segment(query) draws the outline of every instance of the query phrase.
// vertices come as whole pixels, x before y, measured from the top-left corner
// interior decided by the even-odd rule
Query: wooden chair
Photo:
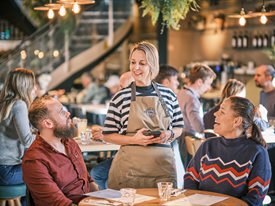
[[[185,136],[185,142],[187,151],[193,158],[195,154],[198,149],[205,139],[199,139],[189,136]]]

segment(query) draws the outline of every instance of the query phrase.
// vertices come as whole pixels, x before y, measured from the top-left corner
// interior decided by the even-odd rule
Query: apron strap
[[[171,116],[170,115],[169,111],[165,103],[163,98],[162,97],[160,92],[155,82],[153,81],[152,80],[152,84],[159,98],[161,104],[165,112],[166,116],[167,117],[168,117],[172,120]]]
[[[165,112],[166,117],[170,117],[168,118],[172,119],[170,115],[169,111],[166,105],[158,88],[155,82],[153,80],[152,83],[153,87],[156,92],[156,93],[159,98],[161,104]],[[131,87],[131,101],[135,101],[136,99],[136,87],[135,82],[132,82]]]
[[[135,101],[136,99],[136,87],[135,82],[132,82],[131,85],[131,101]]]

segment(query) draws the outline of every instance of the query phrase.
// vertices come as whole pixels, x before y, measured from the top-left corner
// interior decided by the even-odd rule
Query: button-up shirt
[[[36,205],[62,205],[66,206],[75,203],[79,202],[85,193],[90,192],[90,183],[92,181],[87,171],[80,148],[73,139],[62,139],[62,143],[64,144],[67,155],[59,152],[50,145],[41,137],[37,135],[37,138],[25,154],[23,160],[23,178],[27,186]]]

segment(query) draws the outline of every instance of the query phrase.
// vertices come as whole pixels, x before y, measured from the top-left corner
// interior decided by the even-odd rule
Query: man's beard
[[[68,124],[68,120],[66,126],[59,126],[59,124],[54,120],[53,119],[54,124],[54,128],[53,132],[56,137],[59,138],[73,138],[74,136],[74,130],[75,132],[74,125],[72,124]]]
[[[255,82],[256,87],[260,88],[264,88],[262,87],[264,86],[259,83]]]

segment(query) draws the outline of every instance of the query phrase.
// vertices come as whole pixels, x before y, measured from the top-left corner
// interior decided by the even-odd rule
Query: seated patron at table
[[[200,147],[191,161],[184,177],[184,187],[187,189],[196,189],[216,192],[231,195],[246,201],[249,205],[258,206],[262,205],[263,200],[268,190],[271,176],[271,168],[265,142],[258,127],[253,121],[255,113],[255,107],[248,99],[235,96],[231,96],[223,101],[219,109],[215,114],[215,119],[214,132],[222,136],[207,139]]]
[[[31,131],[28,116],[28,109],[35,96],[35,79],[34,74],[31,70],[20,68],[16,68],[9,72],[2,90],[0,94],[0,152],[0,185],[14,185],[23,183],[22,172],[22,158],[26,149],[31,145],[35,138]]]
[[[31,123],[39,132],[34,142],[24,156],[23,161],[23,177],[26,184],[36,205],[72,205],[72,202],[76,204],[83,198],[83,194],[97,189],[96,185],[94,184],[89,175],[84,162],[81,151],[77,143],[72,139],[74,132],[74,126],[70,117],[70,113],[64,110],[62,104],[55,99],[49,96],[44,96],[36,99],[32,104],[29,111],[29,118]]]
[[[218,111],[222,102],[227,98],[231,96],[235,96],[246,97],[246,90],[245,85],[241,82],[235,79],[229,79],[225,85],[222,91],[221,99],[219,103],[207,112],[204,115],[203,119],[205,127],[205,129],[214,129],[215,119],[214,113]],[[268,122],[263,119],[266,119],[266,115],[264,114],[261,113],[260,106],[255,108],[257,109],[257,113],[255,113],[255,117],[254,120],[257,125],[261,130],[265,130],[268,126]],[[262,118],[263,114],[265,118]],[[206,136],[207,137],[211,135]]]
[[[191,159],[191,157],[187,152],[185,141],[185,136],[198,137],[204,131],[203,114],[203,110],[201,102],[200,97],[210,89],[213,81],[216,77],[216,75],[212,69],[208,66],[204,64],[195,64],[190,70],[187,83],[178,93],[177,95],[182,114],[183,114],[184,126],[184,131],[181,138],[179,142],[180,144],[180,150],[182,161],[186,169],[188,164]]]
[[[178,76],[178,70],[175,68],[169,65],[160,65],[159,73],[155,79],[155,81],[163,85],[168,88],[169,88],[176,94],[177,94],[179,85]]]
[[[83,90],[78,94],[77,93],[76,99],[77,103],[81,103],[85,104],[89,103],[98,104],[104,104],[107,99],[109,99],[110,95],[110,92],[108,88],[103,85],[97,83],[96,81],[91,74],[92,73],[86,72],[82,74],[81,78],[81,82],[83,86]]]
[[[184,131],[185,135],[196,136],[196,133],[203,133],[204,129],[203,116],[203,111],[202,106],[200,100],[200,96],[208,91],[211,87],[212,82],[216,78],[216,74],[214,72],[209,66],[202,64],[195,64],[190,70],[190,74],[188,75],[189,83],[182,89],[178,92],[178,97],[179,103],[183,116],[185,126]]]
[[[158,52],[155,46],[147,42],[142,42],[135,45],[130,54],[130,69],[135,80],[130,86],[121,90],[112,98],[106,118],[103,132],[105,141],[117,144],[122,145],[120,149],[113,160],[109,174],[108,185],[109,188],[119,189],[124,187],[145,188],[157,187],[157,182],[162,181],[169,181],[173,182],[176,188],[176,172],[174,156],[170,143],[182,133],[183,121],[176,95],[169,89],[152,81],[157,76],[159,69],[159,65]],[[160,130],[161,133],[157,138],[152,135],[147,136],[143,133],[148,130]]]
[[[272,65],[262,65],[258,67],[257,66],[254,78],[255,83],[257,87],[262,88],[261,92],[260,93],[260,104],[261,104],[267,109],[268,113],[267,112],[268,119],[275,119],[275,88],[272,82],[275,76],[275,71]]]

